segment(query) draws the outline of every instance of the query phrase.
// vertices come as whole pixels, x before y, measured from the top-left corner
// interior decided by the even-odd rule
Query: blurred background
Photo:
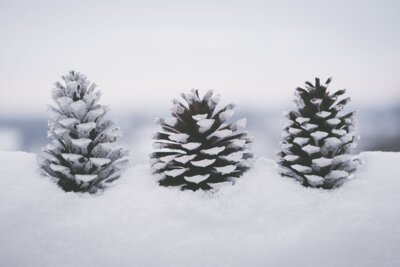
[[[50,97],[54,82],[61,80],[60,76],[72,69],[85,73],[91,81],[95,82],[103,93],[101,102],[111,107],[110,117],[118,122],[125,134],[120,142],[130,148],[133,163],[145,162],[151,150],[151,137],[155,132],[154,117],[168,117],[172,99],[194,87],[204,93],[211,88],[222,97],[222,104],[237,103],[235,118],[248,117],[248,129],[255,138],[254,149],[259,156],[273,157],[279,149],[281,113],[294,107],[293,98],[294,89],[317,76],[324,80],[332,76],[331,90],[347,88],[347,93],[352,99],[346,110],[357,110],[357,130],[360,137],[359,150],[400,151],[400,20],[400,1],[339,1],[234,1],[165,1],[159,0],[133,1],[72,1],[17,1],[0,1],[0,150],[20,150],[37,153],[50,141],[46,139],[47,125],[47,105],[53,103]]]

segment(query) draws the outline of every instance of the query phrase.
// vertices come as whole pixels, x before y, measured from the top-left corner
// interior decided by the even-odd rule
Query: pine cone
[[[339,99],[345,92],[345,90],[339,90],[332,94],[326,89],[332,79],[328,79],[325,84],[320,84],[320,80],[316,77],[314,85],[306,81],[306,89],[300,88],[296,88],[296,100],[297,108],[287,114],[283,135],[282,150],[279,155],[279,163],[281,166],[281,175],[288,176],[297,179],[305,186],[318,187],[329,189],[340,186],[356,170],[358,159],[350,154],[352,144],[355,145],[356,137],[353,131],[354,127],[354,111],[343,115],[341,112],[346,104],[350,101],[350,98]]]
[[[182,94],[183,99],[187,102],[187,106],[177,100],[173,100],[172,118],[157,120],[163,131],[156,133],[154,146],[157,150],[151,155],[152,161],[152,168],[154,173],[163,175],[158,184],[165,186],[179,186],[183,189],[189,189],[194,191],[200,189],[207,190],[213,187],[209,184],[231,181],[240,176],[250,167],[252,156],[250,149],[251,140],[247,136],[247,132],[243,131],[246,124],[246,118],[231,124],[226,123],[233,114],[234,105],[231,104],[216,112],[216,107],[219,101],[219,96],[213,96],[213,91],[208,91],[201,100],[197,89],[188,94]]]
[[[70,71],[68,75],[61,77],[65,81],[65,86],[60,83],[56,83],[52,93],[52,97],[56,103],[56,107],[49,106],[50,115],[48,136],[52,139],[52,143],[47,146],[44,150],[48,156],[40,160],[40,165],[44,174],[54,178],[62,189],[68,191],[93,193],[103,188],[105,184],[116,180],[126,165],[128,152],[121,147],[115,147],[113,144],[121,134],[120,130],[112,121],[105,119],[108,108],[98,103],[101,94],[94,83],[90,83],[84,75],[78,72]]]

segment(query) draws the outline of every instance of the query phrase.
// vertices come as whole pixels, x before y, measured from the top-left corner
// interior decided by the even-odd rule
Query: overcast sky
[[[323,78],[333,76],[332,89],[347,88],[354,105],[386,105],[400,103],[400,1],[209,1],[205,0],[199,1],[116,1],[8,1],[0,0],[0,115],[13,114],[44,114],[50,99],[51,85],[70,69],[80,70],[99,86],[103,93],[102,103],[107,104],[116,111],[164,108],[170,106],[170,99],[178,96],[181,92],[196,88],[203,90],[214,89],[228,102],[235,102],[241,106],[258,108],[285,106],[293,99],[293,89],[316,76]]]

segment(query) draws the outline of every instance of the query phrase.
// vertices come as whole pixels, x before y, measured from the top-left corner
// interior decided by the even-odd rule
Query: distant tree
[[[207,190],[212,188],[212,184],[229,181],[241,176],[249,167],[253,156],[250,147],[251,141],[244,130],[246,125],[246,119],[242,119],[234,123],[228,123],[229,118],[233,115],[234,104],[230,104],[219,110],[215,110],[219,100],[219,96],[215,96],[212,91],[208,91],[202,99],[196,89],[188,94],[182,94],[182,98],[186,101],[187,105],[175,99],[172,111],[172,117],[167,119],[159,119],[158,122],[161,126],[162,130],[156,134],[154,146],[156,150],[151,156],[154,173],[161,174],[162,178],[158,183],[163,186],[179,186],[183,189],[196,190],[200,189]]]
[[[68,191],[93,193],[104,188],[106,184],[119,178],[128,161],[128,151],[121,147],[117,147],[113,144],[121,134],[120,130],[112,121],[105,118],[108,108],[98,103],[101,95],[100,91],[96,90],[96,85],[88,81],[85,75],[71,70],[67,75],[62,77],[66,85],[57,82],[51,96],[56,103],[55,107],[49,106],[50,115],[48,136],[53,140],[44,150],[46,155],[40,160],[40,166],[44,174],[53,178],[63,190]]]
[[[334,93],[330,93],[327,88],[332,79],[328,79],[325,84],[321,84],[317,77],[314,84],[307,82],[305,88],[296,88],[296,101],[297,107],[286,115],[286,119],[283,132],[282,150],[279,154],[279,163],[281,167],[281,174],[299,180],[304,186],[317,187],[328,189],[340,186],[356,169],[358,161],[356,157],[350,154],[352,145],[354,145],[357,138],[354,133],[354,111],[343,115],[341,111],[351,98],[342,98],[346,90],[339,90]]]

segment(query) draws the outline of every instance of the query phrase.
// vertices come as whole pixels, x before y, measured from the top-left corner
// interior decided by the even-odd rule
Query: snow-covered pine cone
[[[287,176],[297,179],[305,186],[318,187],[329,189],[340,186],[356,170],[358,161],[357,157],[351,155],[351,147],[355,146],[356,137],[353,131],[354,125],[354,111],[343,115],[341,112],[346,104],[350,101],[350,98],[343,98],[344,90],[339,90],[334,93],[330,93],[327,89],[331,79],[328,79],[325,84],[320,84],[320,80],[316,77],[315,84],[306,81],[306,88],[296,88],[296,102],[297,108],[286,115],[286,120],[283,126],[283,136],[282,149],[278,156],[281,167],[281,174]]]
[[[182,94],[182,98],[186,101],[187,105],[177,100],[173,100],[172,117],[167,119],[158,119],[157,123],[161,124],[162,131],[158,132],[155,136],[154,148],[157,150],[151,155],[153,172],[162,176],[159,184],[163,186],[179,186],[183,189],[196,190],[200,189],[207,190],[212,188],[212,184],[221,182],[232,181],[243,174],[250,166],[253,155],[250,149],[251,140],[245,131],[246,119],[242,119],[230,124],[226,123],[233,114],[234,105],[230,104],[219,110],[215,110],[220,98],[209,90],[201,100],[197,90],[193,90],[188,94]]]
[[[55,179],[61,188],[67,191],[95,193],[98,189],[104,188],[105,184],[113,181],[118,178],[128,162],[128,151],[113,144],[121,134],[120,129],[111,121],[105,118],[108,108],[98,103],[101,94],[94,83],[90,83],[84,75],[78,72],[72,71],[62,77],[66,85],[57,82],[52,92],[52,97],[56,103],[55,107],[49,106],[50,115],[48,136],[53,140],[44,150],[46,156],[39,161],[43,173]]]

